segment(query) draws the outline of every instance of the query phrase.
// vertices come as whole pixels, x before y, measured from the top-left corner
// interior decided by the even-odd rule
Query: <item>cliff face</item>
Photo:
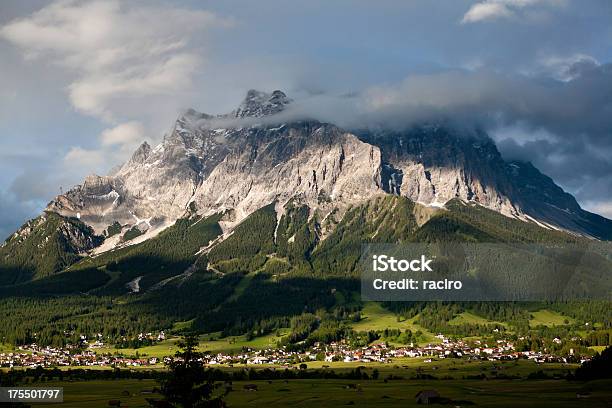
[[[125,226],[136,226],[140,229],[153,231],[165,227],[184,214],[189,205],[195,205],[199,213],[206,214],[233,209],[227,225],[234,225],[257,209],[274,201],[281,204],[293,198],[308,204],[312,208],[328,212],[337,207],[341,209],[379,193],[385,193],[381,188],[381,155],[379,149],[361,141],[355,136],[332,125],[306,121],[276,126],[255,125],[243,128],[214,128],[209,125],[213,119],[226,120],[233,118],[258,118],[280,112],[291,100],[279,91],[269,94],[250,90],[244,102],[233,113],[215,117],[190,110],[178,119],[172,131],[159,146],[151,148],[146,142],[137,149],[132,158],[112,176],[88,176],[83,184],[56,198],[48,205],[47,210],[71,217],[77,216],[100,233],[116,221]]]
[[[197,190],[193,200],[199,212],[207,214],[233,209],[229,225],[236,224],[254,211],[275,201],[280,209],[290,200],[306,205],[312,210],[321,212],[323,216],[334,209],[344,210],[349,206],[366,200],[377,194],[384,194],[381,184],[381,154],[378,148],[361,141],[355,136],[332,125],[308,122],[273,127],[249,129],[238,136],[242,142],[211,173]]]
[[[153,148],[144,142],[130,160],[111,176],[89,176],[83,184],[52,201],[46,210],[70,217],[78,217],[100,233],[117,221],[125,230],[136,226],[145,233],[142,239],[152,236],[191,210],[206,215],[223,211],[227,213],[222,224],[228,230],[259,208],[275,201],[279,214],[290,199],[309,207],[311,215],[318,211],[322,218],[334,210],[340,215],[350,206],[367,201],[376,195],[392,194],[401,195],[426,206],[441,207],[450,200],[455,199],[476,203],[505,215],[544,226],[602,239],[612,238],[612,221],[582,210],[574,199],[529,164],[504,161],[492,140],[482,132],[465,132],[439,126],[420,126],[400,132],[348,132],[333,125],[310,121],[271,124],[275,115],[290,106],[292,100],[279,90],[269,94],[250,90],[241,105],[231,113],[214,117],[191,110],[182,115],[162,143]],[[105,250],[114,246],[105,244]]]
[[[144,230],[160,228],[171,223],[184,213],[187,205],[197,188],[229,151],[230,144],[218,137],[216,132],[202,128],[198,123],[207,117],[194,111],[188,111],[177,120],[172,130],[157,147],[152,148],[145,142],[139,147],[130,160],[111,176],[88,176],[83,184],[64,194],[59,196],[48,205],[47,210],[67,216],[78,216],[100,233],[115,221],[123,225],[135,225]]]
[[[507,173],[507,166],[491,139],[482,133],[465,134],[437,126],[421,126],[402,132],[363,133],[362,138],[368,142],[381,148],[389,176],[389,190],[407,197],[416,202],[431,206],[440,206],[454,198],[475,202],[508,216],[519,216],[523,213],[514,199],[516,188]]]

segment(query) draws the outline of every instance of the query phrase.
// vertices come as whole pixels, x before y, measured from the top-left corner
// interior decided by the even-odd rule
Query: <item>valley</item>
[[[178,119],[172,131],[157,148],[144,143],[113,176],[89,176],[83,184],[53,199],[42,215],[24,225],[0,246],[0,333],[2,373],[30,382],[33,370],[51,370],[48,384],[61,372],[79,370],[74,379],[100,381],[109,372],[123,373],[119,383],[98,382],[100,395],[80,401],[80,384],[69,384],[74,404],[95,405],[105,398],[122,398],[137,406],[144,400],[132,378],[139,375],[146,384],[166,378],[183,338],[197,336],[197,350],[210,375],[235,378],[237,387],[226,400],[238,404],[310,404],[320,398],[331,404],[408,406],[420,388],[436,388],[450,401],[490,404],[492,400],[528,405],[537,387],[550,385],[550,401],[564,400],[590,386],[583,383],[559,386],[612,343],[612,310],[609,299],[591,299],[586,288],[599,286],[589,277],[597,276],[606,290],[612,263],[605,240],[612,237],[612,221],[582,210],[574,199],[529,164],[505,163],[491,139],[480,133],[464,135],[451,128],[424,125],[402,132],[351,133],[331,124],[308,121],[234,128],[209,128],[210,117],[190,110]],[[360,259],[365,244],[486,243],[521,247],[521,256],[557,256],[553,249],[572,244],[577,256],[563,256],[562,270],[576,291],[561,299],[544,297],[534,302],[420,301],[373,302],[362,299]],[[215,120],[259,120],[290,108],[291,100],[278,90],[271,94],[251,91],[238,109]],[[495,263],[488,281],[495,283],[495,275],[513,276],[513,268],[494,252],[487,252],[486,262]],[[462,282],[444,279],[421,282],[443,292]],[[587,406],[609,396],[596,385]],[[580,255],[587,248],[598,256],[586,263]],[[423,255],[413,268],[432,269]],[[562,213],[548,209],[551,199]],[[277,373],[292,373],[281,383]],[[552,251],[546,254],[539,245],[548,245]],[[321,386],[319,378],[333,378]]]

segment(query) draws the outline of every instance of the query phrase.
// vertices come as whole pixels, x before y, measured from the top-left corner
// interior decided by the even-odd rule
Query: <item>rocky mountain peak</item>
[[[88,195],[104,195],[109,193],[113,190],[112,181],[113,181],[112,177],[104,176],[100,176],[92,174],[85,178],[82,188],[83,192]]]
[[[144,141],[133,154],[130,161],[133,163],[144,163],[149,156],[152,150],[152,149],[148,142]]]
[[[572,197],[529,164],[504,161],[493,140],[485,132],[435,124],[423,124],[409,129],[348,132],[333,125],[310,121],[299,121],[270,126],[259,124],[225,128],[222,121],[247,117],[256,118],[281,112],[292,100],[279,89],[270,93],[250,90],[238,108],[229,114],[212,116],[190,109],[179,116],[170,134],[155,149],[144,142],[124,166],[110,177],[88,177],[85,182],[52,201],[47,209],[66,217],[80,215],[80,219],[99,233],[115,222],[125,226],[147,223],[151,236],[184,215],[187,208],[194,205],[201,216],[230,211],[236,216],[223,227],[230,229],[253,212],[273,202],[282,204],[295,199],[314,212],[324,214],[364,202],[379,194],[400,195],[425,206],[442,207],[453,199],[476,203],[505,215],[544,226],[604,239],[611,235],[612,222],[583,211]]]
[[[238,109],[233,112],[233,117],[261,117],[271,115],[282,111],[292,100],[286,96],[286,94],[279,90],[276,90],[271,93],[272,94],[251,89],[247,93],[245,98],[238,108]]]

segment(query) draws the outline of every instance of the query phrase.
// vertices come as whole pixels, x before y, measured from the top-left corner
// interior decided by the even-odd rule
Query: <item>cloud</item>
[[[589,55],[581,53],[577,53],[569,56],[558,56],[556,55],[541,57],[538,62],[539,67],[541,72],[548,72],[556,79],[567,82],[578,77],[584,70],[595,69],[601,65],[598,60]],[[538,71],[536,68],[536,74]]]
[[[565,5],[567,1],[561,0],[485,0],[472,5],[462,18],[461,23],[465,24],[489,21],[505,18],[518,17],[522,12],[524,17],[526,11],[537,6],[542,6],[557,7]]]
[[[103,130],[99,136],[100,148],[88,149],[77,146],[70,148],[63,158],[63,169],[69,172],[90,173],[104,174],[113,166],[119,165],[129,157],[140,143],[146,140],[145,127],[139,121],[131,121]]]
[[[102,146],[128,145],[142,142],[144,139],[144,127],[141,123],[134,121],[121,124],[111,129],[107,129],[102,132],[100,137]]]
[[[205,10],[184,8],[164,2],[133,2],[121,0],[57,0],[34,12],[28,7],[24,7],[25,16],[10,20],[6,17],[0,27],[0,38],[8,43],[0,43],[2,57],[7,56],[5,71],[11,75],[18,59],[25,61],[12,77],[17,96],[33,95],[30,100],[24,99],[23,114],[30,124],[30,114],[38,108],[40,84],[48,81],[65,93],[74,110],[68,120],[65,115],[53,125],[64,130],[61,135],[35,131],[44,122],[39,114],[25,137],[33,140],[46,152],[42,158],[2,169],[11,182],[8,193],[11,199],[27,202],[34,200],[44,202],[59,193],[60,185],[66,189],[81,179],[83,175],[92,173],[105,174],[114,166],[123,162],[144,139],[157,140],[162,132],[158,129],[167,127],[172,117],[199,91],[194,84],[208,63],[209,34],[218,28],[223,29],[233,26],[233,20]],[[0,96],[0,106],[15,105],[3,92]],[[15,138],[2,145],[8,150],[20,144]],[[102,120],[107,129],[93,137],[100,127],[96,120]],[[54,94],[52,99],[44,102],[58,106],[58,95]],[[11,62],[12,50],[9,44],[15,47],[23,57],[16,53]],[[5,115],[8,120],[15,121],[14,113]],[[63,106],[59,113],[53,112],[53,117],[62,115]]]
[[[84,149],[80,147],[72,147],[64,157],[64,163],[72,167],[83,167],[88,168],[92,170],[98,168],[105,163],[105,156],[103,150],[92,150]]]
[[[506,4],[499,2],[486,2],[482,3],[478,3],[472,6],[464,16],[461,23],[470,23],[487,20],[490,20],[503,17],[508,17],[513,14]]]
[[[612,220],[612,201],[597,201],[595,202],[586,202],[584,205],[585,208],[590,211],[604,216]]]
[[[506,133],[517,140],[527,134],[538,140],[563,141],[574,150],[572,144],[578,142],[594,148],[588,153],[595,157],[602,148],[612,147],[612,96],[610,85],[612,81],[612,64],[584,64],[585,58],[580,58],[576,63],[565,68],[572,73],[571,78],[557,79],[548,75],[507,74],[483,69],[471,71],[451,70],[428,74],[418,74],[410,75],[400,82],[368,87],[359,92],[343,95],[320,93],[315,94],[289,95],[296,101],[278,116],[265,119],[255,118],[211,121],[211,126],[244,126],[255,123],[272,123],[309,118],[337,124],[342,127],[352,129],[364,127],[383,128],[406,128],[418,123],[434,121],[447,121],[472,127],[477,126],[493,130],[514,129],[515,133]]]
[[[74,77],[68,88],[71,103],[78,111],[111,121],[122,115],[120,108],[114,108],[114,103],[123,98],[137,99],[153,96],[168,96],[189,89],[193,77],[203,64],[202,50],[194,50],[190,45],[191,39],[214,27],[227,27],[233,22],[205,10],[193,10],[145,3],[133,8],[131,3],[118,0],[83,2],[72,0],[59,0],[24,18],[13,20],[0,29],[0,35],[21,49],[27,59],[49,61],[72,72]]]
[[[583,65],[579,63],[568,68],[574,73],[572,79],[562,81],[549,77],[514,74],[505,74],[489,70],[462,71],[452,70],[429,74],[410,75],[400,82],[368,87],[360,92],[345,96],[322,94],[312,95],[297,99],[296,103],[287,114],[314,118],[335,123],[347,128],[370,127],[387,127],[402,128],[418,122],[447,120],[470,125],[497,128],[521,123],[525,132],[543,130],[568,140],[575,140],[579,137],[593,144],[612,144],[611,132],[612,124],[610,83],[612,83],[612,64],[595,65]]]

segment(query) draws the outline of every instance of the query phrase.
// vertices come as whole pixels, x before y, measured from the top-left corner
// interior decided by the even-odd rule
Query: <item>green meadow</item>
[[[420,344],[441,342],[436,338],[434,333],[432,333],[415,323],[419,316],[408,319],[401,319],[393,312],[383,308],[380,303],[372,302],[368,302],[364,306],[361,312],[361,321],[351,324],[354,331],[373,331],[389,329],[399,329],[403,331],[408,329],[414,332],[421,331],[422,333]]]
[[[501,325],[506,327],[509,326],[505,323],[500,322],[487,319],[466,311],[459,314],[449,321],[449,325],[473,324],[479,324],[483,325],[488,324],[492,324],[490,325],[496,324]]]
[[[557,312],[546,309],[531,312],[532,319],[530,319],[529,324],[532,327],[536,327],[541,325],[550,327],[554,326],[570,324],[575,321],[570,317],[565,316]]]

